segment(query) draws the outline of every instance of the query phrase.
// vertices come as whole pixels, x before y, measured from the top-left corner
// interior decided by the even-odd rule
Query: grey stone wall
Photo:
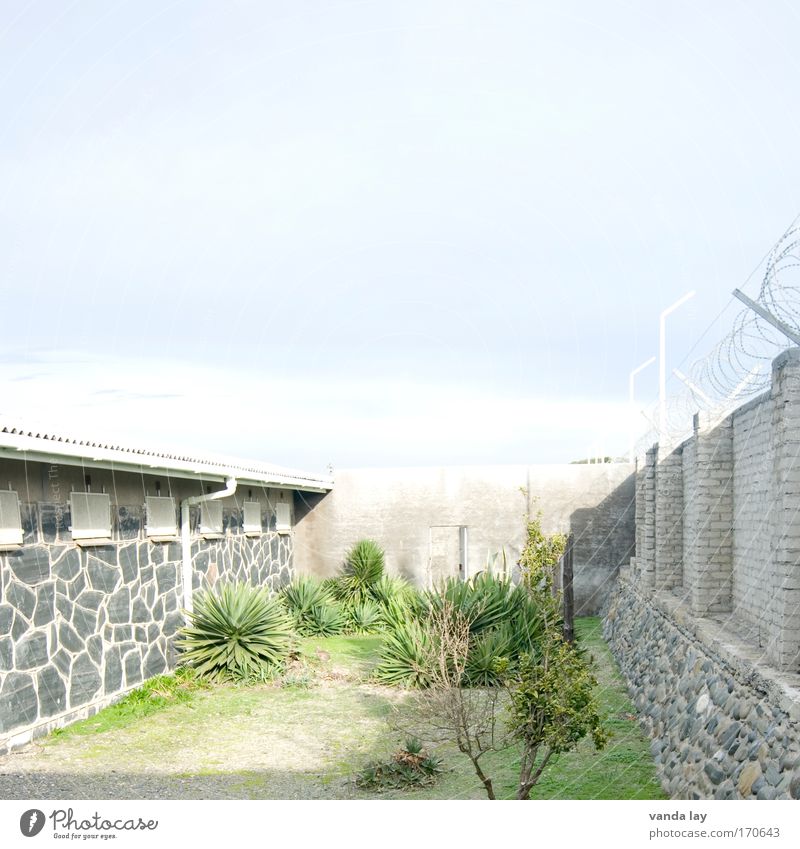
[[[753,651],[730,626],[728,616],[699,621],[673,593],[641,594],[626,577],[619,580],[605,621],[605,635],[626,678],[643,727],[652,739],[651,749],[665,791],[677,799],[800,799],[800,675],[782,674],[763,668],[760,652]]]
[[[771,390],[718,421],[707,421],[695,415],[693,436],[675,450],[660,450],[658,445],[647,451],[640,476],[636,507],[636,552],[632,568],[640,591],[657,593],[669,590],[688,600],[693,616],[702,618],[728,613],[737,630],[764,652],[764,661],[784,670],[800,671],[800,349],[789,349],[773,361]]]
[[[430,582],[431,529],[440,526],[466,526],[468,534],[468,572],[472,574],[486,568],[487,557],[505,551],[510,570],[518,560],[525,541],[525,515],[541,511],[545,532],[572,531],[575,536],[574,568],[576,609],[584,615],[601,611],[621,563],[628,563],[634,547],[634,469],[628,464],[453,467],[336,470],[334,491],[325,496],[312,499],[297,511],[296,556],[298,571],[325,577],[337,572],[348,549],[359,539],[372,536],[386,551],[388,570],[421,586]],[[450,574],[458,575],[458,563],[452,562]]]
[[[735,615],[750,635],[755,645],[765,646],[767,634],[762,633],[764,612],[767,608],[769,589],[771,582],[771,559],[768,553],[774,533],[774,521],[775,495],[772,475],[774,443],[770,436],[773,415],[772,400],[769,395],[757,399],[736,412],[734,419],[733,447],[736,460],[733,481],[734,532],[733,537],[733,607]]]
[[[23,744],[36,735],[92,713],[141,682],[174,666],[173,636],[184,621],[181,552],[179,543],[151,543],[145,539],[141,507],[116,506],[113,544],[80,548],[70,541],[68,504],[22,503],[24,546],[17,551],[0,555],[0,751]],[[193,588],[211,588],[218,580],[240,580],[276,588],[290,580],[292,565],[292,536],[275,533],[274,514],[265,510],[261,520],[267,531],[258,537],[243,536],[240,509],[228,508],[223,511],[225,534],[220,540],[192,539]],[[197,526],[197,510],[192,510],[192,528]]]

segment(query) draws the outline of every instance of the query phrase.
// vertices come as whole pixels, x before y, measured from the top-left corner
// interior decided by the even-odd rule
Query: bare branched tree
[[[501,688],[463,687],[470,644],[470,624],[467,618],[449,602],[444,602],[440,607],[431,610],[425,625],[429,637],[425,660],[425,668],[430,678],[429,688],[414,695],[414,706],[416,717],[429,736],[453,741],[461,752],[468,757],[489,798],[496,799],[491,778],[483,770],[481,760],[486,753],[507,748],[511,742],[504,731],[499,708],[503,693]]]

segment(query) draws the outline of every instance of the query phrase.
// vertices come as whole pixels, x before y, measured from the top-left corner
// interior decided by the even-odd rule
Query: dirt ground
[[[133,722],[128,727],[84,735],[71,733],[45,738],[0,759],[0,798],[9,799],[292,799],[349,798],[357,795],[351,776],[373,755],[389,750],[387,719],[401,695],[395,690],[364,684],[353,667],[329,667],[318,672],[312,686],[222,687]]]

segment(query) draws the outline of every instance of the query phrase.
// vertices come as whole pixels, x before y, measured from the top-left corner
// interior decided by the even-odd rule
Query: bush
[[[341,633],[346,625],[344,613],[334,598],[329,587],[325,583],[306,576],[299,576],[281,590],[280,597],[283,604],[293,619],[298,632],[305,636],[329,636]]]
[[[241,583],[225,584],[217,592],[200,592],[195,597],[194,612],[189,615],[190,624],[181,629],[177,645],[181,652],[181,662],[194,668],[197,673],[213,681],[228,680],[240,681],[264,676],[278,668],[290,653],[294,636],[291,622],[277,600],[270,597],[266,590]]]
[[[385,558],[383,550],[374,540],[365,539],[356,543],[346,555],[343,573],[332,584],[333,591],[340,600],[355,603],[374,599],[373,588],[384,577]]]
[[[349,605],[346,609],[347,625],[347,631],[351,633],[365,634],[374,633],[381,627],[383,619],[381,609],[377,603],[371,600],[364,600],[364,601]]]
[[[558,616],[553,604],[543,597],[535,596],[524,586],[515,586],[503,578],[482,573],[467,582],[449,579],[436,590],[428,591],[408,601],[396,601],[387,607],[385,617],[387,637],[381,650],[381,660],[374,676],[383,683],[425,687],[430,676],[423,666],[436,637],[430,633],[428,624],[445,610],[467,623],[469,630],[469,653],[464,672],[464,685],[493,686],[500,683],[497,670],[501,664],[512,669],[522,654],[534,652],[548,621],[557,622]]]
[[[405,746],[393,755],[390,761],[384,763],[374,762],[367,765],[357,776],[355,782],[358,787],[364,789],[400,789],[432,785],[442,771],[442,761],[426,752],[419,741],[413,738],[406,741]]]

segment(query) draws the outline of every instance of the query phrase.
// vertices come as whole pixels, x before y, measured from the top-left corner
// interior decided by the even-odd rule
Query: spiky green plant
[[[356,543],[350,550],[346,556],[342,575],[338,580],[338,594],[341,599],[356,602],[367,600],[372,597],[372,589],[380,580],[384,574],[385,560],[384,550],[373,540],[365,539]]]
[[[195,668],[196,672],[212,681],[231,680],[243,680],[260,676],[280,665],[290,652],[294,636],[291,621],[276,599],[270,597],[266,590],[242,583],[224,584],[216,591],[199,592],[195,597],[193,613],[188,614],[189,624],[180,631],[177,645],[181,653],[181,662]]]
[[[389,576],[384,574],[378,581],[371,585],[370,590],[371,595],[378,604],[384,607],[393,601],[411,601],[419,592],[407,581],[402,578]]]
[[[374,678],[384,684],[418,687],[427,687],[430,683],[429,663],[432,655],[430,637],[425,627],[411,612],[409,606],[394,600],[388,606],[384,613],[386,631],[379,653],[380,660],[373,674]]]
[[[370,600],[354,603],[346,607],[347,626],[347,630],[356,633],[360,633],[367,634],[376,632],[381,627],[382,621],[382,612],[380,606],[375,602]]]
[[[496,627],[485,630],[471,638],[465,669],[465,684],[472,686],[495,686],[501,683],[500,668],[507,668],[509,660],[513,656],[516,642],[512,624],[504,623]]]
[[[280,597],[282,603],[293,619],[298,632],[304,635],[319,635],[319,616],[315,616],[313,612],[316,608],[324,608],[336,603],[329,587],[326,584],[308,576],[298,576],[281,590]],[[332,617],[327,617],[323,613],[323,619]]]
[[[347,622],[343,609],[335,602],[329,602],[316,605],[308,612],[304,621],[304,631],[305,635],[325,637],[332,636],[342,633],[346,628]]]
[[[386,605],[383,618],[386,636],[376,677],[385,683],[400,683],[413,686],[425,686],[429,676],[425,666],[436,653],[431,653],[437,635],[428,633],[427,623],[442,615],[457,617],[469,626],[469,644],[463,684],[477,686],[493,686],[500,683],[500,668],[506,674],[513,669],[523,653],[534,654],[548,623],[557,623],[558,615],[552,596],[486,573],[481,573],[467,582],[449,579],[437,588],[407,599],[395,600]]]

